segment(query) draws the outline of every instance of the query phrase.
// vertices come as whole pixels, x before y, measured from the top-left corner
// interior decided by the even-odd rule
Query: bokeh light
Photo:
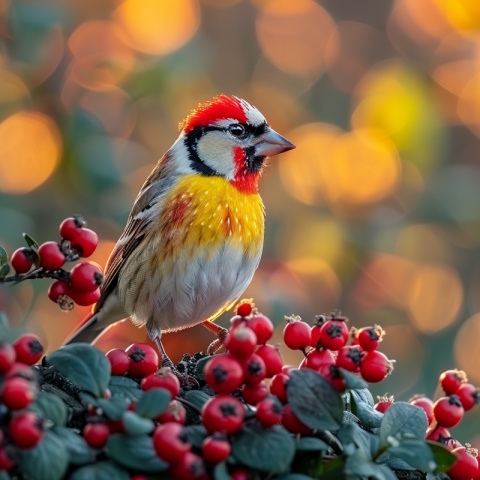
[[[480,314],[476,314],[468,319],[461,327],[455,339],[455,344],[454,348],[455,356],[459,368],[463,369],[467,374],[470,381],[478,384],[480,381],[480,349],[478,349],[478,341],[480,337]]]

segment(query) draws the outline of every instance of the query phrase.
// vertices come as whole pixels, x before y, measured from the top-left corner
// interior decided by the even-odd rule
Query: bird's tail
[[[77,326],[75,330],[71,333],[64,343],[64,345],[81,342],[92,343],[102,332],[104,328],[99,326],[98,312],[90,314],[83,320],[81,324]]]

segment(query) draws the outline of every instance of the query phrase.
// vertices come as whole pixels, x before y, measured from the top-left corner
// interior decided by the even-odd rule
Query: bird
[[[163,347],[161,337],[163,333],[173,332],[201,324],[218,336],[221,345],[227,331],[215,324],[214,320],[233,307],[250,283],[259,264],[263,248],[265,209],[257,187],[268,158],[292,149],[296,146],[271,128],[258,109],[243,99],[221,94],[195,108],[179,125],[180,136],[158,162],[138,193],[124,230],[107,261],[101,295],[92,312],[66,340],[65,344],[80,342],[94,343],[107,327],[128,318],[137,326],[145,326],[150,338],[157,345],[163,365],[173,365]]]

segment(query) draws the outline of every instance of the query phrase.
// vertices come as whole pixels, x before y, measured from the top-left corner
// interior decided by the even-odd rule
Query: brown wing
[[[99,310],[108,296],[116,287],[118,281],[118,277],[128,257],[141,243],[149,231],[151,220],[147,215],[140,215],[148,210],[157,202],[159,197],[171,186],[174,180],[171,174],[171,170],[168,160],[168,151],[157,164],[143,185],[136,199],[124,230],[120,238],[114,248],[106,264],[104,281],[101,290],[101,296],[95,307],[95,312]]]

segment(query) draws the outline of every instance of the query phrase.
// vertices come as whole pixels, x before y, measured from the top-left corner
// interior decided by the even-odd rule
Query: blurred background
[[[92,259],[103,266],[123,228],[134,199],[147,174],[178,136],[177,125],[193,107],[219,93],[237,94],[257,106],[275,129],[297,144],[297,149],[272,160],[260,188],[267,210],[265,249],[258,272],[246,293],[278,326],[274,339],[280,342],[286,314],[296,313],[311,324],[314,316],[339,307],[356,327],[379,324],[388,332],[380,349],[398,362],[392,376],[372,389],[374,394],[390,393],[405,401],[415,392],[433,395],[439,373],[452,366],[466,370],[471,381],[480,383],[480,4],[479,0],[293,0],[0,0],[0,242],[11,253],[23,243],[21,232],[27,232],[39,242],[58,239],[58,224],[69,215],[81,212],[102,240]],[[78,308],[66,315],[45,296],[50,281],[43,280],[15,286],[9,312],[12,321],[38,333],[49,350],[56,349],[90,308]],[[177,362],[185,352],[204,350],[213,338],[202,326],[164,337],[167,350]],[[97,344],[104,350],[146,340],[146,332],[125,322],[111,329]],[[473,437],[480,426],[480,416],[471,412],[454,434],[463,442]],[[298,363],[300,357],[284,350],[285,363]],[[226,327],[231,314],[218,321]]]

